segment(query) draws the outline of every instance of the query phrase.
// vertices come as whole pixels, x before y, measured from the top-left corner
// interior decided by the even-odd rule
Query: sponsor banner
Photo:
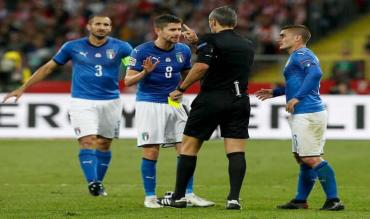
[[[0,102],[0,138],[71,138],[75,137],[74,132],[70,125],[68,113],[70,98],[69,94],[24,94],[19,101],[15,104],[12,99],[5,104]],[[327,135],[328,139],[370,139],[370,96],[359,96],[355,95],[339,96],[324,96],[322,98],[327,106],[328,114],[328,128]],[[290,139],[290,130],[287,121],[288,114],[285,110],[285,101],[284,97],[280,97],[264,101],[260,101],[255,97],[251,95],[251,115],[249,128],[251,139]],[[135,119],[135,95],[131,94],[121,94],[123,104],[122,119],[120,134],[120,138],[136,138]],[[186,95],[185,99],[192,101],[196,95]],[[219,131],[215,131],[214,137],[219,136]],[[5,94],[0,94],[1,101]]]

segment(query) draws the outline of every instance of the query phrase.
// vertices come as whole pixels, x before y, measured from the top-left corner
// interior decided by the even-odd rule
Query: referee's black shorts
[[[221,131],[221,136],[225,138],[248,139],[249,137],[248,129],[250,113],[250,103],[249,96],[245,94],[241,97],[237,97],[230,91],[210,91],[208,92],[201,92],[194,100],[191,105],[191,109],[184,132],[185,135],[197,138],[203,140],[208,140],[219,124]]]

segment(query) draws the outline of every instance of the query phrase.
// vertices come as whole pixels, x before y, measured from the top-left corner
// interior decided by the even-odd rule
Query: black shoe
[[[99,191],[98,192],[99,196],[107,196],[108,195],[107,192],[106,192],[104,187],[102,183],[100,181],[99,184]]]
[[[226,207],[227,210],[240,210],[242,209],[240,204],[238,200],[227,200]]]
[[[345,208],[343,204],[340,200],[336,198],[337,199],[330,199],[326,200],[322,208],[320,208],[320,210],[337,211],[344,210],[344,208]]]
[[[185,208],[187,205],[187,201],[185,197],[182,198],[177,200],[173,199],[172,195],[171,197],[166,196],[162,198],[158,198],[158,199],[157,203],[161,205],[166,206],[177,208]]]
[[[91,195],[94,196],[98,196],[99,194],[99,187],[100,187],[98,182],[93,182],[95,181],[91,182],[88,185],[88,189]]]
[[[88,185],[88,189],[91,195],[94,196],[107,196],[107,192],[106,194],[103,184],[101,182],[97,182],[93,181],[95,182],[90,182]]]
[[[282,205],[278,205],[277,208],[282,209],[307,209],[308,207],[308,205],[306,201],[297,201],[294,199],[292,200],[287,203]]]

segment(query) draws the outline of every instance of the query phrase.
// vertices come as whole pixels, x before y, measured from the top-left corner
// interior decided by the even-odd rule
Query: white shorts
[[[89,135],[98,135],[102,136],[106,138],[119,138],[119,133],[122,114],[122,104],[120,99],[106,100],[90,100],[86,99],[72,98],[70,105],[69,113],[71,121],[71,123],[77,137],[78,138]]]
[[[292,152],[297,153],[300,157],[311,156],[319,156],[323,154],[323,150],[325,142],[325,137],[327,126],[327,111],[322,111],[320,112],[300,114],[294,114],[290,116],[288,120],[292,133]]]
[[[135,120],[138,134],[137,141],[137,146],[142,146],[152,144],[172,144],[176,143],[181,142],[185,125],[187,119],[187,115],[186,111],[183,106],[176,108],[165,103],[155,103],[151,102],[137,101],[135,108],[136,109]]]

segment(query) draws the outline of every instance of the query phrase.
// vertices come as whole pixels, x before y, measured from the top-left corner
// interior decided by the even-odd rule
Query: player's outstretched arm
[[[152,61],[152,57],[150,56],[144,60],[142,65],[143,69],[141,72],[129,69],[127,70],[126,75],[124,81],[126,86],[131,86],[137,83],[141,80],[148,74],[154,70],[159,63],[159,62],[158,58],[154,64]]]
[[[2,102],[5,103],[9,98],[14,97],[15,97],[15,103],[19,99],[26,89],[32,85],[42,80],[47,76],[57,67],[57,63],[55,61],[51,60],[49,61],[38,69],[36,71],[29,80],[22,85],[22,86],[11,92],[7,94],[4,98]]]
[[[273,98],[273,90],[271,89],[260,89],[260,90],[256,92],[256,97],[261,100],[263,101],[267,99]]]

